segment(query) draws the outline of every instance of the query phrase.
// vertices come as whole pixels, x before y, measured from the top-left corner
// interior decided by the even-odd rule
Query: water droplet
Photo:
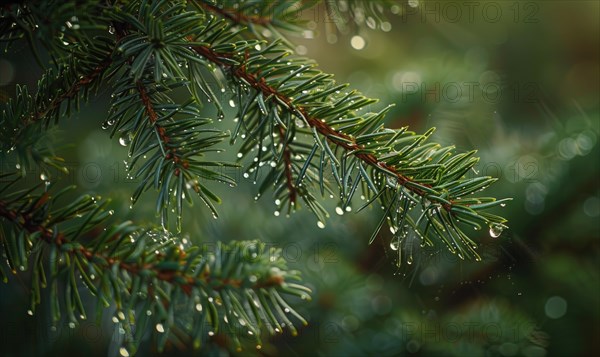
[[[340,207],[336,207],[335,210],[338,215],[342,215],[344,214],[344,210]]]
[[[68,326],[70,327],[68,328],[74,329],[75,327],[75,323],[73,322],[69,322]]]
[[[41,173],[40,175],[40,179],[43,181],[47,181],[49,180],[48,176],[44,173]]]
[[[201,304],[199,303],[198,302],[195,306],[195,309],[199,312],[201,312],[203,308]]]
[[[117,314],[118,318],[121,320],[125,320],[125,316],[123,312],[121,311],[120,310]]]
[[[28,315],[33,316],[33,311],[32,310],[28,310],[27,313]]]
[[[108,213],[109,215],[113,215],[114,214],[114,210],[109,210]]]
[[[489,233],[492,238],[496,238],[500,236],[502,233],[504,228],[505,227],[499,224],[491,224],[490,227]]]
[[[127,146],[130,144],[131,140],[130,134],[128,132],[124,132],[119,138],[119,144],[122,146]]]
[[[399,239],[395,239],[390,242],[390,248],[395,251],[397,251],[399,249],[400,243]]]
[[[320,229],[324,229],[325,228],[325,224],[321,221],[319,221],[318,220],[317,225]]]
[[[274,216],[279,216],[280,214],[280,212],[278,211],[274,211]]]
[[[115,34],[115,29],[112,25],[108,27],[108,32],[111,34]]]
[[[129,357],[129,353],[127,349],[123,347],[121,347],[119,351],[120,355],[123,357]]]

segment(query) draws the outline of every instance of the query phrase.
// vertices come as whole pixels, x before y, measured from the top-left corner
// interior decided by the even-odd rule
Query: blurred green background
[[[304,209],[288,217],[274,215],[275,203],[266,196],[255,202],[256,187],[237,170],[227,172],[241,182],[237,188],[213,185],[223,198],[218,221],[200,204],[186,210],[183,229],[195,243],[250,239],[259,239],[281,248],[290,265],[302,271],[305,280],[314,290],[312,302],[296,304],[311,323],[296,338],[285,334],[275,338],[259,352],[251,348],[243,352],[265,355],[380,355],[473,355],[538,356],[591,355],[600,348],[600,283],[599,254],[600,207],[598,135],[600,106],[599,29],[600,3],[595,1],[544,1],[446,2],[412,1],[395,3],[378,30],[367,18],[365,26],[351,26],[340,32],[321,6],[302,13],[308,28],[300,37],[290,37],[298,52],[316,60],[325,72],[334,73],[337,79],[381,101],[373,109],[396,103],[386,123],[391,127],[409,126],[419,133],[434,125],[438,129],[433,140],[462,150],[477,148],[482,159],[476,170],[499,178],[489,194],[515,198],[503,211],[511,228],[496,239],[483,230],[475,239],[481,244],[482,262],[464,262],[445,252],[414,248],[415,260],[411,266],[395,267],[389,232],[384,230],[371,246],[366,243],[382,212],[374,210],[336,215],[335,200],[327,200],[332,216],[324,230],[317,227],[315,218]],[[126,150],[100,126],[107,111],[110,88],[104,87],[101,93],[72,118],[62,121],[56,146],[72,168],[67,180],[80,186],[80,190],[114,198],[115,217],[155,223],[152,193],[130,211],[128,199],[136,184],[125,177]],[[107,314],[100,328],[89,321],[72,330],[65,325],[51,325],[47,306],[42,306],[34,319],[27,315],[28,288],[26,276],[13,276],[11,284],[0,286],[0,355],[116,355],[119,335]],[[41,70],[35,65],[24,43],[15,54],[0,57],[0,97],[4,100],[13,95],[16,82],[33,85]],[[235,113],[231,107],[228,117],[215,125],[230,129]],[[225,154],[234,162],[236,150],[223,144]],[[217,343],[205,353],[225,354]],[[143,353],[155,353],[149,343]],[[207,116],[215,113],[211,107],[206,107]]]

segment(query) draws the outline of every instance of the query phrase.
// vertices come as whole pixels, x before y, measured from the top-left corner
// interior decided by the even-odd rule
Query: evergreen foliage
[[[488,211],[501,206],[508,200],[476,195],[496,180],[475,174],[475,151],[461,153],[427,140],[434,129],[421,134],[383,126],[389,107],[375,109],[377,101],[334,81],[331,74],[321,72],[313,61],[294,55],[285,36],[302,28],[292,12],[315,4],[308,2],[165,1],[151,1],[7,3],[0,10],[1,37],[8,50],[20,41],[27,41],[45,71],[34,90],[20,85],[14,98],[4,105],[0,122],[1,158],[18,164],[14,172],[2,172],[0,206],[2,251],[8,266],[0,266],[0,273],[6,282],[10,272],[31,271],[31,314],[47,292],[55,321],[64,315],[72,325],[87,317],[81,296],[81,283],[97,298],[97,317],[109,306],[116,307],[115,321],[126,334],[121,355],[134,354],[147,330],[155,332],[160,350],[168,340],[199,346],[214,334],[225,331],[236,348],[242,348],[237,333],[255,335],[257,348],[261,348],[261,333],[295,332],[298,322],[307,323],[290,305],[294,296],[307,300],[312,292],[301,283],[299,271],[289,270],[278,249],[267,249],[262,242],[238,242],[213,246],[191,246],[181,233],[185,211],[184,202],[201,201],[216,219],[220,197],[210,189],[213,181],[235,186],[236,180],[222,172],[223,167],[242,167],[246,176],[260,181],[256,199],[271,193],[281,212],[289,214],[302,207],[313,212],[321,229],[330,215],[321,202],[333,196],[342,212],[354,210],[357,194],[367,201],[355,211],[374,206],[382,208],[381,218],[366,243],[372,243],[385,223],[392,231],[396,265],[411,264],[415,239],[421,247],[442,245],[461,259],[481,259],[471,232],[484,228],[496,237],[506,228],[505,219]],[[111,105],[102,126],[128,150],[128,172],[140,182],[131,194],[132,205],[147,191],[155,193],[159,227],[112,220],[107,201],[87,195],[71,200],[68,190],[53,187],[62,177],[50,177],[50,167],[66,170],[52,143],[52,128],[105,86],[111,89]],[[390,5],[388,1],[327,2],[330,10],[348,19],[339,26],[363,26],[366,18],[379,19]],[[226,139],[240,145],[237,163],[207,157],[208,152],[221,152]],[[213,126],[213,120],[235,120],[235,129],[228,134]],[[40,184],[28,185],[25,178],[34,167],[42,171]],[[215,106],[216,118],[206,118],[203,106]],[[225,117],[225,105],[237,108],[236,118]],[[278,35],[275,39],[262,36],[263,27]]]

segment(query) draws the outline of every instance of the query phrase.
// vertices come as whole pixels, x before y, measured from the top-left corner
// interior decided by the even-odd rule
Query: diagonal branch
[[[65,91],[53,99],[51,101],[43,110],[35,112],[28,118],[26,118],[25,125],[26,126],[36,122],[42,119],[55,110],[57,110],[65,100],[69,100],[77,96],[80,91],[91,84],[102,75],[112,62],[111,55],[110,57],[105,58],[89,73],[80,77]]]
[[[238,66],[234,65],[235,62],[223,60],[233,58],[234,54],[223,52],[218,52],[207,46],[197,45],[192,47],[198,54],[226,70],[230,71],[236,77],[242,79],[266,97],[277,98],[280,103],[284,103],[288,110],[294,113],[300,113],[310,126],[314,128],[329,141],[349,152],[365,163],[372,166],[382,168],[387,171],[394,174],[400,185],[403,185],[409,190],[420,196],[425,196],[426,192],[414,185],[405,185],[406,183],[413,182],[410,178],[404,175],[394,167],[380,161],[375,155],[368,153],[364,153],[363,147],[357,143],[354,137],[337,131],[319,118],[308,116],[308,109],[300,105],[295,105],[290,98],[279,91],[275,88],[267,84],[265,80],[257,74],[248,72],[244,63]],[[450,204],[444,202],[442,205],[447,211],[451,210],[452,201]],[[336,136],[343,140],[335,140]],[[430,187],[430,185],[424,184],[423,186]]]
[[[212,289],[219,290],[226,288],[241,288],[242,281],[235,279],[221,279],[211,275],[208,270],[196,276],[183,274],[179,270],[161,268],[156,264],[147,263],[142,265],[133,262],[129,263],[121,261],[117,258],[88,249],[82,245],[74,244],[61,232],[56,232],[42,224],[37,224],[33,222],[31,214],[10,209],[5,201],[0,201],[0,216],[16,224],[19,228],[31,234],[39,232],[39,239],[50,245],[54,245],[61,250],[70,254],[82,254],[89,262],[100,266],[102,270],[107,270],[116,263],[121,270],[137,275],[143,270],[153,272],[157,279],[180,287],[187,295],[191,294],[193,288],[201,284],[210,285]],[[253,289],[266,288],[283,285],[285,281],[283,276],[274,276],[266,280],[258,282],[249,288]],[[37,209],[50,198],[45,192],[36,205]],[[185,265],[186,253],[180,249],[179,254],[180,261]],[[165,256],[158,254],[158,259]]]

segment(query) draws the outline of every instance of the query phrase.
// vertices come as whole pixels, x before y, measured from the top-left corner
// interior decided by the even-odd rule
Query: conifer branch
[[[73,105],[77,110],[81,101],[87,100],[89,93],[99,86],[101,81],[111,66],[114,45],[110,40],[99,38],[94,44],[89,43],[73,50],[70,55],[59,62],[57,71],[50,69],[45,72],[38,84],[37,93],[32,95],[25,86],[17,86],[17,96],[4,106],[0,120],[0,133],[7,139],[2,141],[1,147],[8,153],[16,152],[17,166],[21,167],[23,175],[27,167],[34,163],[43,167],[52,166],[64,171],[59,158],[55,156],[48,145],[50,140],[46,139],[48,129],[52,120],[57,124],[61,116],[70,116]]]
[[[84,90],[101,77],[109,67],[112,62],[111,56],[108,56],[101,61],[91,72],[82,75],[76,80],[63,92],[59,95],[53,98],[46,108],[42,111],[33,113],[31,117],[25,119],[25,126],[30,125],[47,117],[51,113],[59,109],[65,101],[71,100],[80,94],[82,90]]]
[[[83,245],[76,245],[62,232],[53,230],[40,223],[34,223],[32,214],[49,200],[49,193],[44,193],[35,203],[33,207],[34,211],[21,212],[10,208],[8,203],[0,200],[0,216],[14,223],[17,227],[30,233],[39,235],[39,238],[47,244],[56,246],[61,251],[70,255],[79,255],[85,257],[89,263],[93,263],[101,270],[108,269],[115,264],[121,269],[135,275],[145,272],[145,275],[149,272],[159,280],[179,286],[187,295],[191,295],[193,288],[200,285],[207,284],[217,291],[227,288],[241,288],[243,283],[242,279],[231,279],[214,276],[208,270],[199,275],[183,272],[172,267],[164,268],[161,261],[167,257],[164,253],[155,254],[157,262],[140,264],[136,262],[127,262],[116,256],[107,255],[105,251],[95,251]],[[277,276],[249,285],[248,288],[255,289],[277,287],[285,283],[284,277]],[[186,250],[178,250],[180,264],[185,263],[187,256]],[[139,227],[132,226],[130,234],[138,234],[142,233]],[[108,241],[114,241],[117,237],[111,237]],[[88,235],[87,239],[97,239]]]
[[[423,244],[433,244],[427,233],[438,237],[452,251],[462,258],[469,257],[480,258],[476,251],[477,244],[465,234],[459,224],[467,223],[476,229],[480,227],[478,221],[490,226],[491,234],[498,234],[504,227],[504,219],[480,210],[502,205],[505,201],[492,198],[465,198],[464,195],[484,188],[496,180],[488,177],[470,179],[465,176],[478,159],[472,157],[474,152],[452,155],[451,148],[441,148],[438,144],[422,143],[434,130],[418,137],[404,128],[397,130],[386,129],[380,124],[387,109],[379,113],[361,116],[354,110],[376,102],[354,91],[338,95],[342,88],[301,58],[284,64],[281,59],[288,53],[275,43],[269,44],[264,50],[259,43],[256,48],[243,44],[244,52],[215,50],[219,46],[217,36],[211,45],[191,41],[192,47],[201,57],[218,66],[236,82],[253,89],[256,94],[247,96],[246,102],[240,104],[239,122],[252,121],[257,129],[247,129],[251,135],[264,125],[260,115],[270,115],[271,121],[282,111],[294,116],[301,123],[305,123],[308,129],[298,128],[294,121],[278,122],[273,125],[294,127],[298,132],[312,135],[316,143],[307,157],[302,169],[298,169],[298,182],[309,176],[315,176],[307,170],[311,165],[319,167],[318,178],[323,194],[323,158],[319,166],[311,163],[319,146],[326,159],[332,162],[332,170],[341,191],[346,208],[360,181],[367,185],[366,193],[371,202],[379,197],[386,212],[370,240],[372,241],[386,219],[400,244],[412,230]],[[319,218],[321,227],[327,214],[305,187],[300,195]],[[288,192],[294,188],[290,183],[289,160],[283,159]],[[278,68],[262,72],[262,64],[267,63]],[[330,144],[344,152],[339,158],[330,147]],[[422,214],[412,213],[416,204],[421,204]],[[260,141],[271,136],[261,128]],[[364,167],[371,167],[371,178]],[[216,34],[227,27],[217,27]],[[326,141],[321,143],[318,136],[324,137]],[[249,108],[257,108],[251,115]],[[283,150],[282,157],[289,158]],[[356,168],[360,173],[351,173]],[[283,148],[297,143],[290,143]]]
[[[0,203],[0,251],[6,255],[10,270],[15,274],[30,269],[33,273],[31,315],[40,301],[40,293],[50,280],[54,321],[60,318],[57,278],[67,278],[64,308],[71,324],[78,323],[74,313],[78,311],[83,320],[87,315],[82,303],[79,282],[83,283],[99,301],[97,313],[111,301],[115,301],[118,312],[115,318],[127,332],[126,344],[129,351],[134,352],[148,325],[158,334],[160,350],[176,330],[192,338],[196,347],[220,330],[232,334],[233,344],[241,349],[240,339],[234,335],[240,330],[247,330],[255,336],[257,345],[261,344],[260,334],[262,326],[272,333],[281,333],[285,324],[295,335],[296,329],[286,314],[292,314],[305,324],[305,320],[290,307],[282,296],[291,294],[305,299],[309,299],[310,289],[292,281],[299,280],[299,272],[288,270],[279,249],[266,249],[264,244],[257,242],[239,242],[191,247],[165,232],[140,227],[128,222],[108,225],[107,220],[113,213],[107,210],[107,202],[101,202],[89,196],[80,197],[65,207],[56,201],[68,191],[35,193],[30,190],[23,193],[18,191],[4,196]],[[50,277],[45,272],[44,254],[47,250],[49,256]],[[5,191],[16,180],[10,180],[0,187],[0,192]],[[194,315],[189,310],[179,311],[175,307],[191,305]],[[182,322],[172,320],[175,313]],[[2,179],[8,179],[11,175],[2,175]],[[137,325],[134,333],[132,327],[134,321]]]
[[[363,146],[357,144],[355,138],[351,136],[335,130],[330,126],[326,124],[324,120],[309,115],[307,108],[293,103],[292,99],[280,92],[275,88],[267,84],[263,76],[261,78],[259,73],[249,73],[243,61],[240,66],[235,66],[232,62],[222,60],[235,58],[233,53],[220,53],[213,50],[207,46],[194,46],[193,48],[197,53],[241,79],[260,92],[267,98],[274,98],[285,104],[288,110],[294,113],[300,113],[299,117],[307,121],[310,127],[314,128],[330,142],[353,154],[366,163],[375,167],[380,167],[393,174],[398,179],[398,183],[403,186],[414,181],[397,171],[394,167],[389,165],[384,162],[380,162],[376,156],[372,154],[366,154]],[[408,189],[420,196],[425,196],[426,192],[414,185],[407,185]],[[447,211],[451,211],[452,200],[447,203],[441,204]],[[289,152],[285,154],[289,162]],[[424,184],[424,186],[430,188],[430,184]],[[286,167],[289,166],[286,162]]]

